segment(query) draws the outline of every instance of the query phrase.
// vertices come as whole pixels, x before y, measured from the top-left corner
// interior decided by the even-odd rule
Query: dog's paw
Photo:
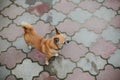
[[[55,54],[56,58],[59,54],[57,53]]]
[[[47,65],[49,65],[49,62],[47,61],[44,63]]]

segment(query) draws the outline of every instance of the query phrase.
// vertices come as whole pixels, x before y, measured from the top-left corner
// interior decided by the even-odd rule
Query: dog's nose
[[[65,45],[70,43],[70,40],[68,40],[64,42]]]

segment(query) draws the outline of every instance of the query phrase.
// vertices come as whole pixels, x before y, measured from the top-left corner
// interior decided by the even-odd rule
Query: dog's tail
[[[25,32],[28,33],[32,31],[33,29],[32,25],[28,23],[24,22],[22,22],[21,25]]]

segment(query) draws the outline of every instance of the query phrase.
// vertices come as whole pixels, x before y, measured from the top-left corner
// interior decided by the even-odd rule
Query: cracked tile
[[[50,22],[52,25],[56,25],[62,21],[63,21],[66,16],[63,14],[59,12],[57,12],[56,10],[50,10],[48,13],[46,13],[43,16],[41,16],[41,19],[44,20],[45,22]],[[51,19],[50,18],[51,18]],[[49,19],[50,19],[50,20]]]
[[[58,78],[62,79],[66,77],[67,73],[71,73],[74,68],[76,67],[75,63],[71,62],[69,59],[65,59],[61,56],[58,56],[50,65],[45,67],[45,70],[49,71],[51,74],[55,75],[56,74]]]
[[[1,52],[7,50],[7,48],[11,46],[11,42],[10,44],[7,40],[3,40],[0,36],[0,55],[1,53]]]
[[[76,22],[69,19],[66,19],[66,20],[58,25],[57,24],[57,28],[62,32],[65,32],[69,35],[73,35],[75,31],[76,32],[80,30],[79,29],[83,27],[81,24]]]
[[[24,2],[26,2],[26,0],[25,0],[15,0],[15,3],[25,8],[28,8],[30,6]]]
[[[50,33],[52,31],[50,29],[53,27],[51,26],[50,25],[43,22],[44,21],[39,21],[34,25],[33,25],[35,30],[37,31],[39,35],[44,36],[47,34],[45,33]]]
[[[23,37],[21,38],[17,38],[17,40],[13,42],[13,46],[14,46],[18,49],[20,49],[27,53],[31,51],[28,47]]]
[[[8,28],[4,28],[0,33],[0,34],[3,38],[7,38],[9,41],[13,41],[18,37],[22,35],[24,33],[22,28],[17,26],[14,24],[10,24]]]
[[[42,16],[43,14],[48,12],[51,8],[51,6],[45,3],[37,2],[34,6],[33,4],[30,8],[29,6],[29,10],[28,8],[29,12],[34,13],[39,16]]]
[[[9,17],[9,18],[13,19],[17,17],[17,16],[22,14],[25,10],[22,8],[15,5],[11,5],[11,6],[2,11],[2,14]]]
[[[0,20],[1,18],[0,23],[0,30],[3,29],[3,28],[9,26],[7,25],[11,23],[11,20],[7,19],[9,18],[3,17],[1,14],[0,16]]]
[[[110,21],[116,14],[116,12],[111,9],[107,9],[106,7],[102,7],[94,13],[94,15],[100,18],[102,18],[107,21]]]
[[[26,22],[27,22],[31,24],[35,23],[39,18],[39,17],[34,16],[36,15],[32,15],[29,13],[25,13],[21,16],[17,17],[14,21],[16,24],[20,25],[22,21],[23,23],[23,21]]]
[[[120,49],[118,49],[113,53],[115,54],[112,54],[108,60],[108,64],[109,63],[115,66],[116,67],[120,67],[120,62],[119,64],[120,58]]]
[[[0,0],[0,10],[2,10],[13,2],[9,1],[11,0],[4,1],[6,0]]]
[[[109,8],[111,8],[115,10],[118,10],[120,7],[120,0],[104,0],[106,1],[102,4]]]
[[[28,55],[28,57],[32,59],[34,61],[38,61],[40,65],[41,64],[44,65],[45,63],[45,55],[39,51],[35,49],[31,51]]]
[[[92,53],[88,53],[85,57],[80,59],[80,60],[77,64],[77,66],[83,69],[83,71],[88,71],[93,75],[97,75],[98,74],[100,69],[104,69],[104,67],[107,63],[107,61],[102,59],[100,56],[96,56]]]
[[[60,11],[65,14],[71,13],[69,12],[71,11],[77,6],[71,2],[69,2],[66,0],[61,0],[61,2],[56,4],[56,5],[53,6],[53,8],[54,8],[59,11]]]
[[[95,1],[89,0],[84,0],[86,1],[82,1],[79,5],[80,8],[87,10],[90,12],[95,12],[101,5],[101,4]]]
[[[105,40],[109,40],[113,42],[114,43],[118,43],[120,39],[120,30],[118,29],[113,28],[112,26],[108,26],[107,29],[102,32],[102,36]]]
[[[115,16],[111,21],[110,24],[116,28],[120,28],[120,15]]]
[[[67,0],[73,2],[74,3],[78,3],[76,4],[80,3],[81,0]]]
[[[34,78],[33,80],[59,80],[54,76],[50,76],[48,72],[42,72],[39,76]]]
[[[15,76],[14,75],[11,75],[7,76],[6,80],[17,80]]]
[[[84,56],[87,51],[88,53],[88,49],[82,45],[78,45],[74,42],[73,41],[71,42],[67,45],[66,44],[60,52],[61,54],[67,58],[69,58],[73,61],[79,61],[80,57]],[[74,50],[73,51],[73,49],[74,49]]]
[[[14,74],[19,78],[23,78],[23,80],[32,80],[32,79],[33,76],[37,76],[43,69],[44,68],[36,63],[32,63],[30,59],[25,59],[22,64],[15,66],[17,67],[13,70],[12,71],[13,75]]]
[[[79,79],[84,80],[95,80],[95,78],[88,73],[86,72],[84,72],[78,68],[75,68],[72,74],[68,74],[67,78],[64,80],[81,80]]]
[[[108,42],[101,38],[97,40],[95,44],[94,44],[90,47],[90,51],[94,52],[96,55],[99,55],[103,57],[104,58],[109,58],[112,53],[113,55],[113,51],[114,52],[116,48],[115,45],[114,46],[112,42]]]
[[[20,51],[21,50],[16,50],[16,49],[12,47],[10,48],[5,52],[3,52],[0,56],[0,62],[2,65],[6,65],[9,69],[11,69],[15,67],[17,63],[21,63],[22,61],[22,60],[27,56]]]
[[[120,69],[114,69],[112,66],[108,65],[105,67],[105,70],[99,72],[101,73],[96,77],[97,79],[98,80],[120,80]]]
[[[5,80],[5,79],[10,73],[10,71],[9,70],[4,67],[6,66],[0,66],[0,80]]]
[[[87,47],[88,47],[94,42],[96,42],[96,40],[99,36],[96,34],[92,32],[87,30],[88,29],[82,29],[71,38],[79,43],[82,43],[83,44]],[[89,36],[88,37],[88,35],[89,35]]]
[[[77,21],[78,22],[83,23],[93,15],[87,11],[80,9],[82,8],[77,8],[73,11],[71,11],[71,13],[67,16],[69,17],[73,20]]]
[[[91,17],[93,18],[88,19],[84,25],[87,29],[94,31],[96,33],[101,33],[108,25],[109,24],[105,21],[96,17]]]

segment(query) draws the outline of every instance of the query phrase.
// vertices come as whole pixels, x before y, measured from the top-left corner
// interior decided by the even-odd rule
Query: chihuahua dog
[[[29,47],[31,44],[33,46],[38,50],[42,52],[42,53],[46,55],[45,62],[46,65],[50,64],[49,63],[49,59],[54,56],[58,56],[58,52],[63,46],[66,40],[66,36],[59,32],[57,28],[55,28],[55,33],[56,31],[55,35],[50,38],[46,38],[39,35],[38,34],[32,26],[32,25],[28,23],[23,22],[21,23],[23,30],[24,28],[24,37],[25,41]]]

